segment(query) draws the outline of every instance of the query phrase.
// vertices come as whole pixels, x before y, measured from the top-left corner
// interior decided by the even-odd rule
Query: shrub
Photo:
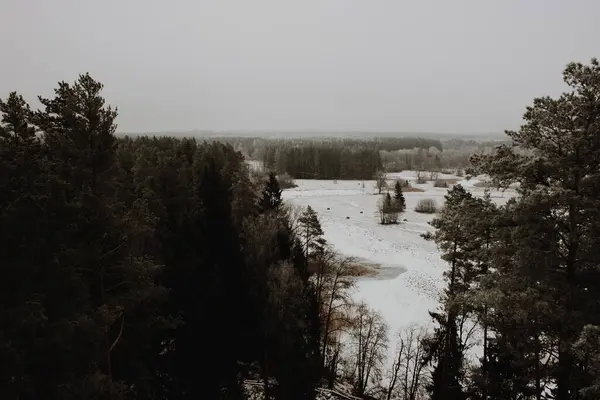
[[[440,179],[436,179],[434,183],[434,187],[443,188],[448,188],[448,186],[449,186],[447,181]]]
[[[415,212],[424,213],[429,214],[437,212],[437,206],[436,202],[432,199],[421,199],[415,208]]]
[[[432,240],[434,239],[434,235],[429,231],[425,232],[427,233],[423,233],[419,235],[426,240]]]
[[[277,176],[277,179],[279,183],[280,189],[286,189],[293,188],[297,187],[291,176],[287,173],[284,173]]]
[[[423,171],[417,170],[415,176],[416,174],[416,183],[419,184],[423,184],[427,182],[426,173]]]
[[[409,192],[424,192],[424,189],[419,188],[417,187],[409,186],[407,187],[402,189],[404,193]]]
[[[399,185],[403,188],[411,187],[410,186],[410,182],[408,180],[402,179],[398,179],[397,182],[401,184]]]

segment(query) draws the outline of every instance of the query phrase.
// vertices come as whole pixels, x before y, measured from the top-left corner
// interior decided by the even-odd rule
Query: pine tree
[[[600,63],[594,58],[589,65],[570,63],[565,70],[562,77],[572,90],[556,98],[544,97],[535,99],[524,115],[525,124],[517,132],[506,132],[512,141],[510,145],[501,145],[493,155],[473,157],[473,162],[477,169],[491,176],[495,184],[503,186],[513,182],[519,182],[518,197],[511,209],[511,239],[515,246],[505,246],[491,266],[507,277],[506,283],[528,282],[534,290],[528,293],[532,298],[513,304],[512,315],[526,315],[529,321],[537,321],[534,326],[541,337],[548,336],[546,352],[554,355],[546,368],[538,368],[533,381],[551,379],[556,381],[554,395],[557,400],[575,400],[591,376],[578,361],[573,346],[587,324],[595,324],[599,317],[598,311],[589,307],[600,280],[600,270],[596,267],[600,262],[598,226],[600,219],[600,176],[596,173],[600,168],[599,126],[600,122]],[[514,297],[515,288],[505,285],[495,288],[503,296]],[[540,307],[540,304],[550,304],[552,308]]]
[[[600,397],[600,326],[594,325],[586,325],[583,329],[580,336],[575,344],[574,348],[577,358],[588,372],[590,376],[586,381],[585,386],[582,390],[582,395],[586,398],[592,399]]]
[[[388,209],[391,209],[393,206],[392,198],[389,192],[387,192],[384,197],[384,207]]]
[[[52,277],[55,285],[65,285],[62,292],[56,291],[47,297],[48,307],[62,314],[71,336],[63,337],[64,341],[79,340],[81,348],[61,354],[65,362],[75,363],[87,359],[85,368],[71,364],[70,369],[81,374],[80,382],[74,385],[65,385],[59,380],[54,382],[56,393],[84,397],[105,393],[116,398],[130,391],[121,381],[128,378],[132,385],[139,378],[138,384],[152,379],[150,370],[140,359],[151,344],[144,339],[152,336],[146,333],[155,315],[145,307],[164,294],[154,283],[155,264],[142,250],[144,241],[151,236],[154,228],[154,217],[148,213],[147,204],[141,199],[127,208],[117,197],[117,176],[115,124],[116,111],[106,105],[101,93],[103,86],[85,73],[74,84],[60,83],[53,98],[39,98],[44,108],[33,115],[32,120],[42,132],[47,166],[54,182],[49,194],[53,201],[64,203],[57,209],[65,212],[51,234],[62,238],[64,242],[53,258],[62,271]],[[64,335],[63,330],[53,334]],[[143,335],[135,338],[136,333]]]
[[[395,184],[394,189],[394,197],[395,205],[399,213],[401,213],[405,211],[406,207],[405,197],[404,196],[401,183],[398,179]]]
[[[49,348],[47,332],[44,328],[48,321],[57,322],[48,315],[45,299],[47,293],[57,288],[50,285],[56,281],[49,279],[54,271],[52,260],[58,239],[51,230],[53,220],[46,190],[50,182],[43,160],[42,146],[30,122],[31,110],[23,98],[12,92],[5,101],[0,100],[0,203],[0,285],[0,384],[0,398],[32,398],[41,396],[40,387],[53,371],[53,378],[64,382],[68,380],[63,373],[70,366],[50,354],[46,357],[51,359],[44,363],[43,350]],[[51,392],[47,398],[54,398]],[[54,363],[53,370],[48,366]]]
[[[308,205],[306,209],[302,214],[298,221],[300,225],[300,229],[299,233],[303,241],[305,254],[307,263],[310,260],[323,253],[326,242],[323,236],[323,232],[317,213]]]
[[[442,259],[448,262],[450,269],[444,273],[448,283],[442,303],[442,309],[438,312],[429,313],[438,325],[432,338],[428,339],[428,361],[435,362],[430,389],[432,399],[464,399],[463,386],[465,374],[464,367],[464,350],[467,344],[459,328],[476,312],[466,293],[475,285],[478,278],[486,269],[480,258],[481,242],[469,227],[475,222],[470,220],[478,216],[491,200],[476,199],[460,185],[455,185],[445,197],[445,205],[438,217],[430,223],[436,229],[435,240],[442,254]]]
[[[274,172],[270,172],[268,179],[263,189],[262,194],[259,205],[261,212],[267,212],[271,210],[277,210],[282,203],[281,190],[276,176]]]

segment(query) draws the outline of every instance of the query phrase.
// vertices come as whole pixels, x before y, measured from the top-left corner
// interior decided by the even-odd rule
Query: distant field
[[[304,207],[310,205],[319,215],[327,241],[340,254],[364,261],[365,266],[376,266],[377,275],[373,276],[372,268],[356,266],[356,275],[360,276],[355,296],[355,300],[364,300],[372,307],[380,311],[390,326],[391,335],[410,324],[430,325],[429,311],[437,307],[437,300],[444,283],[442,274],[448,266],[441,259],[436,244],[418,236],[432,229],[428,224],[435,215],[420,214],[413,211],[419,199],[430,198],[442,207],[447,189],[433,187],[432,182],[417,185],[415,173],[411,171],[387,175],[390,185],[396,179],[407,179],[418,191],[405,192],[407,211],[400,217],[401,223],[397,225],[380,226],[376,217],[376,205],[379,197],[372,181],[361,181],[301,180],[295,180],[298,187],[284,191],[284,198],[294,205]],[[474,177],[468,181],[453,175],[440,175],[440,179],[461,184],[478,196],[484,195],[484,188],[477,187],[479,179]],[[492,198],[499,204],[506,202],[513,191],[504,192],[491,191]],[[390,356],[395,349],[390,348]]]

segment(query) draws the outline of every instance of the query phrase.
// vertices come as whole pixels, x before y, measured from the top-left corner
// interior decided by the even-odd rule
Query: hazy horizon
[[[518,129],[522,115],[534,97],[559,94],[564,89],[560,72],[570,60],[587,63],[595,55],[600,28],[595,19],[600,13],[600,4],[591,0],[531,0],[526,2],[514,0],[399,1],[385,0],[374,2],[340,0],[291,2],[256,0],[251,2],[182,0],[175,3],[142,0],[91,2],[69,0],[5,0],[0,3],[0,40],[3,61],[0,65],[0,97],[16,89],[36,107],[36,95],[50,96],[58,81],[72,82],[85,71],[104,84],[107,102],[119,108],[119,133],[214,131],[229,132],[417,132],[454,135],[500,134],[506,129]]]
[[[443,140],[461,139],[484,140],[501,140],[508,138],[504,132],[469,132],[465,133],[457,132],[431,132],[397,131],[332,131],[310,130],[212,130],[208,129],[172,130],[166,130],[160,131],[142,131],[138,132],[117,130],[117,134],[124,136],[129,135],[133,136],[140,135],[154,135],[158,136],[165,135],[179,137],[251,137],[274,138],[284,137],[297,138],[355,138],[357,137],[373,139],[378,138],[399,137],[414,138],[431,138]]]

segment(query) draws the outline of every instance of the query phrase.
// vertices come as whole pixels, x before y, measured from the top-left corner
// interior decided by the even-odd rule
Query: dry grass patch
[[[336,310],[332,311],[330,319],[330,332],[346,331],[352,327],[352,322],[347,312],[342,310]]]
[[[404,192],[424,192],[424,189],[419,188],[410,186],[402,188],[403,193]]]
[[[350,264],[347,269],[347,276],[358,277],[368,276],[369,277],[375,276],[377,274],[376,270],[372,267],[367,265],[361,264]]]

